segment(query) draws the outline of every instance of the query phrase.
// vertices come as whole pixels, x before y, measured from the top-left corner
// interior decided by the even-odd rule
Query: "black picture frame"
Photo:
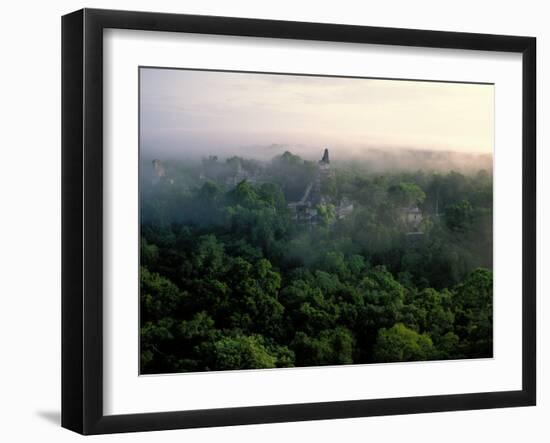
[[[310,420],[524,406],[536,405],[536,59],[536,38],[526,37],[432,31],[221,17],[84,9],[64,16],[62,20],[62,426],[82,434],[95,434]],[[523,225],[522,240],[522,389],[516,391],[492,392],[313,403],[117,415],[103,415],[102,275],[103,213],[102,185],[103,89],[103,30],[108,28],[325,41],[508,52],[522,54],[523,77],[522,118]]]

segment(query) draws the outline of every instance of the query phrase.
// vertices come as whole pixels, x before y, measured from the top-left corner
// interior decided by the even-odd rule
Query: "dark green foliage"
[[[213,356],[213,366],[217,369],[221,370],[236,369],[273,368],[276,366],[277,357],[269,354],[263,344],[263,340],[261,336],[239,336],[233,337],[225,337],[213,343],[211,355]]]
[[[461,348],[463,355],[477,357],[492,356],[492,309],[493,277],[491,271],[484,269],[477,269],[462,283],[456,287],[456,326],[455,330],[458,336],[461,340]]]
[[[473,221],[474,213],[472,206],[468,200],[464,200],[459,203],[450,206],[446,208],[445,213],[445,220],[448,228],[452,231],[464,232],[469,230]]]
[[[184,296],[175,284],[171,282],[157,273],[151,273],[145,267],[141,267],[140,272],[141,277],[140,279],[141,285],[140,289],[142,314],[147,318],[158,319],[170,314],[178,308],[183,302]]]
[[[390,186],[388,189],[388,193],[394,204],[399,207],[409,207],[420,204],[424,201],[426,196],[423,190],[417,185],[413,183],[402,182],[398,184]]]
[[[431,338],[426,334],[420,334],[408,328],[401,323],[397,323],[389,329],[383,328],[379,330],[374,352],[374,361],[381,362],[393,362],[423,360],[430,360],[434,355],[434,348]]]
[[[315,177],[317,165],[286,152],[268,165],[235,157],[222,162],[213,156],[202,163],[209,178],[200,177],[199,166],[191,167],[176,162],[165,165],[172,182],[162,181],[155,186],[141,183],[141,373],[157,373],[465,358],[492,357],[492,177],[483,171],[475,175],[412,173],[369,175],[356,166],[334,170],[321,185],[326,200],[317,205],[318,224],[302,225],[293,221],[286,202],[297,200]],[[407,239],[403,208],[419,206],[423,213],[421,241],[411,244]],[[337,217],[337,204],[343,197],[354,203],[354,211],[345,218]],[[242,172],[255,179],[230,182],[232,177]]]
[[[324,365],[347,364],[353,363],[353,359],[354,337],[348,329],[339,328],[324,330],[319,333],[318,337],[306,335],[304,332],[298,332],[291,344],[291,347],[294,351],[296,355],[296,366],[313,366]]]

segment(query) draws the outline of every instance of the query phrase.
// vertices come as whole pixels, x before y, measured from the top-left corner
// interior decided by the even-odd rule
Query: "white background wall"
[[[2,4],[0,86],[0,144],[3,163],[0,184],[0,440],[7,442],[32,441],[76,441],[84,438],[59,427],[60,403],[60,15],[85,7],[127,9],[309,21],[537,36],[538,41],[539,251],[539,406],[524,408],[400,416],[135,434],[96,437],[93,441],[177,441],[272,442],[309,440],[319,442],[339,440],[354,441],[461,442],[465,441],[546,442],[550,440],[550,383],[546,380],[550,369],[550,327],[545,320],[550,303],[544,298],[550,288],[550,235],[539,228],[550,221],[549,181],[542,172],[550,173],[549,156],[543,154],[543,139],[550,117],[550,95],[543,79],[550,78],[550,31],[545,1],[527,0],[519,2],[463,0],[459,2],[416,0],[378,2],[342,0],[335,2],[278,0],[269,2],[240,0],[207,0],[183,2],[133,0],[89,1],[12,1]]]

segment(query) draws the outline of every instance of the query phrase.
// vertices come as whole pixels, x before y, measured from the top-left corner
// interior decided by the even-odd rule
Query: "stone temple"
[[[323,194],[322,189],[323,183],[333,175],[330,166],[329,150],[325,149],[322,157],[318,164],[318,170],[315,179],[307,186],[301,199],[296,202],[289,203],[288,207],[291,211],[294,220],[301,223],[318,224],[318,205],[333,204],[336,212],[336,219],[343,219],[350,215],[353,210],[353,205],[348,199],[344,198],[339,202],[334,202],[327,196]]]

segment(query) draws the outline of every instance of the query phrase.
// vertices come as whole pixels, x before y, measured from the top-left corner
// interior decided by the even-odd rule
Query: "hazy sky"
[[[250,157],[270,158],[286,148],[306,157],[317,158],[320,149],[326,147],[338,152],[340,157],[357,155],[367,148],[406,148],[466,152],[491,153],[493,148],[494,104],[494,87],[490,85],[381,80],[197,71],[142,68],[140,90],[141,154],[149,157],[246,154]]]

